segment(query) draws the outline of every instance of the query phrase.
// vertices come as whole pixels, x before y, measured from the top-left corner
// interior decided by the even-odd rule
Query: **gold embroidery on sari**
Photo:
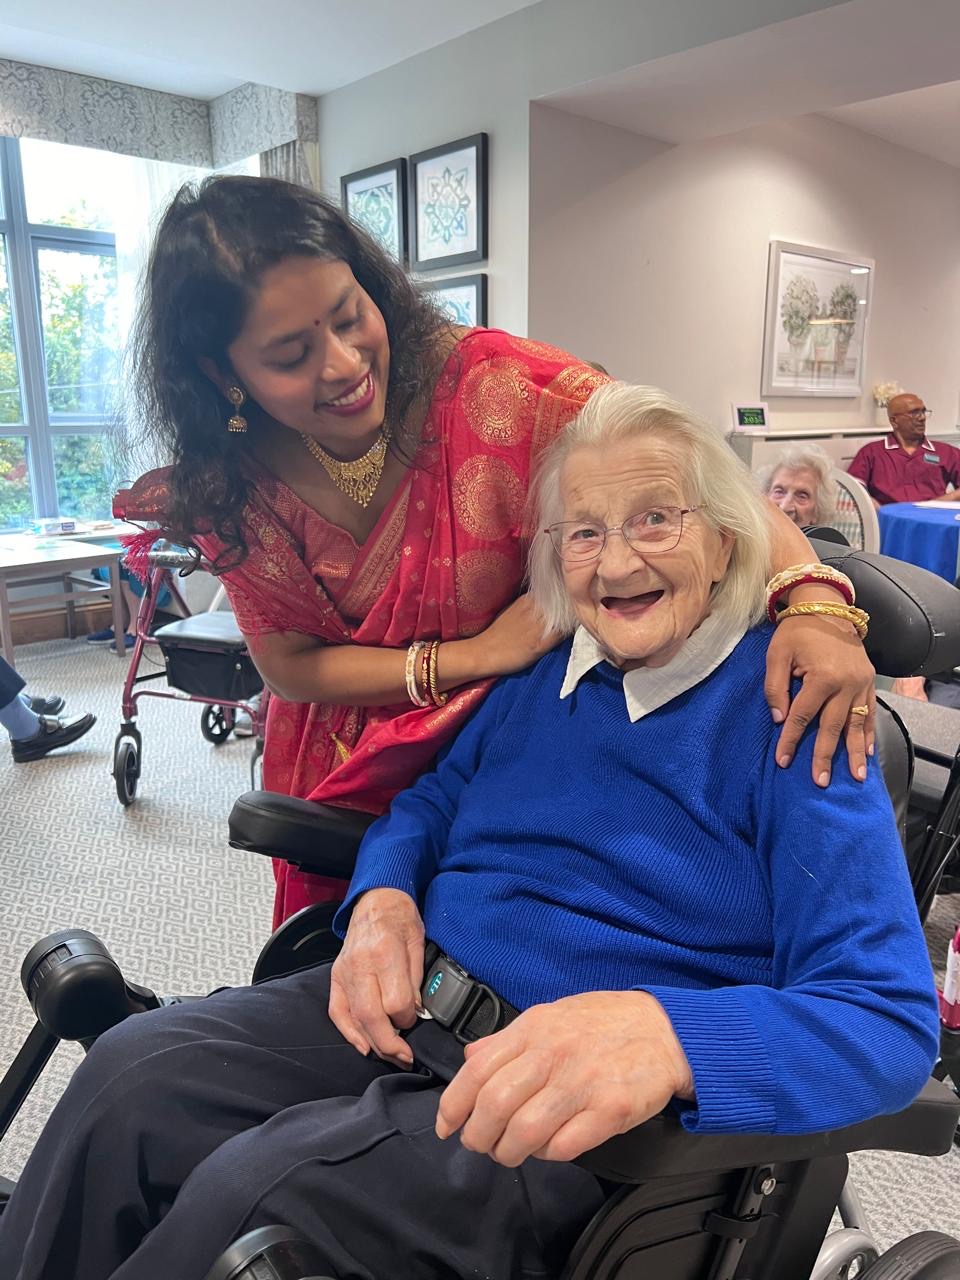
[[[355,577],[338,603],[343,614],[348,617],[362,618],[368,613],[384,590],[395,569],[399,555],[400,542],[406,522],[409,499],[409,486],[400,496],[386,524],[373,545],[366,544],[361,550],[363,561],[359,569],[355,569]]]
[[[351,753],[350,749],[346,746],[336,733],[330,733],[330,737],[335,747],[338,756],[341,763],[345,763],[350,759]]]
[[[563,369],[546,387],[539,399],[530,453],[532,462],[540,452],[575,415],[595,390],[610,380],[606,376],[582,364],[576,364]]]
[[[455,570],[457,603],[463,614],[469,615],[488,614],[506,603],[513,594],[516,575],[511,559],[503,553],[493,551],[475,550],[458,557]]]
[[[512,337],[511,345],[523,353],[553,363],[564,361],[570,359],[570,353],[545,343],[525,338]]]
[[[513,446],[532,431],[535,411],[528,371],[521,362],[500,357],[495,357],[470,369],[465,377],[462,404],[464,413],[473,432],[486,444]]]
[[[467,459],[453,478],[453,500],[457,519],[464,530],[475,537],[493,541],[506,537],[517,524],[523,507],[524,491],[521,481],[515,470],[504,459],[479,455]]]

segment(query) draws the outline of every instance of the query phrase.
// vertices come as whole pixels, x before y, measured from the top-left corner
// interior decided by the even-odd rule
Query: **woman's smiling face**
[[[682,536],[671,550],[653,553],[630,545],[620,533],[608,534],[599,557],[582,563],[563,561],[564,583],[578,619],[617,664],[626,669],[639,665],[660,666],[670,661],[709,612],[712,587],[725,575],[735,539],[711,526],[698,510],[683,516]],[[584,520],[611,529],[641,512],[658,507],[689,508],[695,506],[675,447],[652,436],[572,451],[563,467],[561,486],[565,521]]]
[[[241,332],[227,350],[233,368],[244,389],[272,419],[284,426],[314,438],[336,455],[351,457],[364,450],[384,421],[390,362],[389,342],[382,314],[344,261],[291,256],[265,271]]]

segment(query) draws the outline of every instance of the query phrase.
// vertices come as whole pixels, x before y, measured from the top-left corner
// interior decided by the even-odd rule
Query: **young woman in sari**
[[[494,678],[522,669],[552,646],[520,590],[524,570],[522,513],[535,457],[606,379],[587,365],[554,348],[496,331],[452,327],[394,261],[318,193],[271,179],[218,177],[179,192],[157,230],[137,333],[139,420],[155,433],[174,466],[140,479],[125,506],[215,562],[254,659],[271,691],[263,768],[267,789],[359,810],[382,812],[396,792],[411,783],[481,701]],[[778,628],[769,654],[767,692],[775,720],[785,719],[780,762],[789,763],[805,724],[822,712],[814,775],[825,786],[836,741],[845,732],[852,771],[865,775],[872,717],[850,713],[853,704],[872,707],[872,671],[850,624],[811,616]],[[276,924],[308,903],[341,896],[343,885],[277,865]],[[813,560],[808,542],[788,520],[775,519],[776,567]],[[821,584],[796,587],[789,600],[838,598]],[[804,688],[789,707],[790,672],[806,676]]]

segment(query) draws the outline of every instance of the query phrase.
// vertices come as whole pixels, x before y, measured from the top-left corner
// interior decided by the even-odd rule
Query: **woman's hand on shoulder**
[[[402,1066],[412,1065],[412,1053],[396,1028],[411,1028],[415,1022],[423,973],[424,927],[414,899],[402,891],[386,888],[366,891],[356,902],[341,952],[332,966],[328,1014],[345,1039],[365,1056],[371,1049],[380,1057]]]
[[[561,635],[545,631],[543,620],[528,594],[524,594],[510,605],[483,631],[468,639],[445,644],[440,647],[438,672],[442,686],[450,687],[467,681],[507,675],[523,670],[532,665],[559,643]],[[470,674],[461,674],[465,666]]]
[[[852,624],[830,617],[790,617],[777,626],[768,651],[765,687],[766,699],[776,722],[784,721],[776,753],[777,764],[785,767],[791,763],[802,735],[818,714],[820,720],[814,747],[812,772],[814,781],[821,787],[829,786],[834,756],[841,737],[845,740],[850,774],[861,782],[866,776],[868,755],[873,755],[876,700],[873,669]],[[790,682],[793,675],[802,678],[802,688],[790,702]]]

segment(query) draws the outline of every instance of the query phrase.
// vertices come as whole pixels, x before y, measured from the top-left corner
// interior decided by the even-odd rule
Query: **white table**
[[[30,535],[0,535],[0,648],[5,659],[12,664],[14,656],[9,595],[9,586],[28,586],[57,581],[62,585],[60,590],[17,599],[16,608],[66,602],[71,629],[75,605],[88,598],[110,599],[112,603],[114,636],[122,638],[125,628],[123,614],[119,567],[122,550],[61,537],[37,537]],[[82,571],[105,566],[109,574],[109,585],[75,576]],[[114,649],[119,657],[126,657],[126,649],[122,642]]]

